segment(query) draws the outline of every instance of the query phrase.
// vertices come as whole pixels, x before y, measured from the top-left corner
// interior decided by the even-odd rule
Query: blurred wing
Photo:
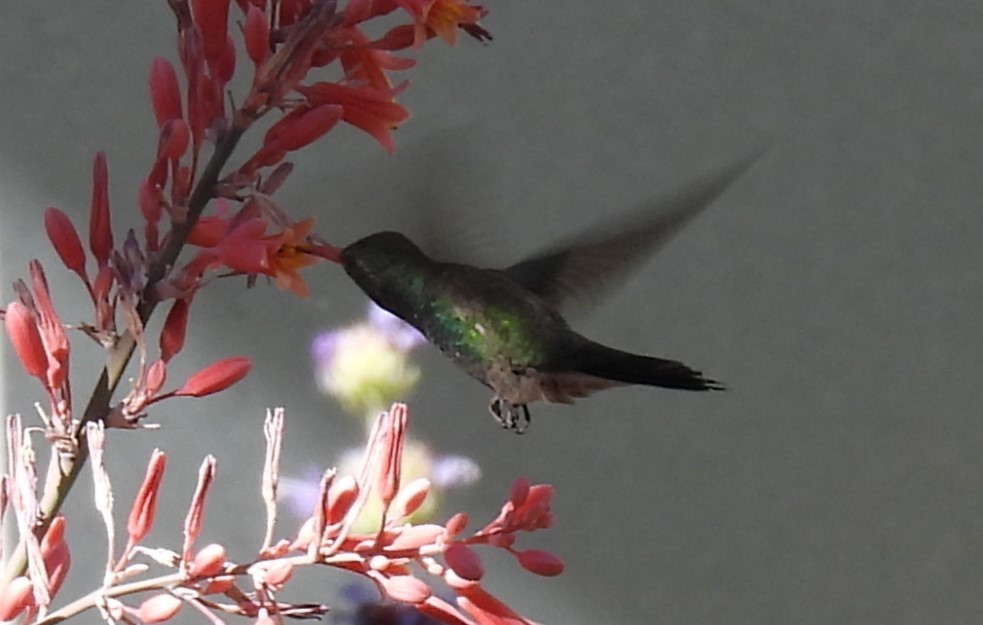
[[[552,248],[509,267],[503,270],[509,277],[541,297],[556,308],[560,308],[569,298],[595,297],[606,288],[617,284],[668,241],[699,213],[713,202],[758,159],[759,152],[714,174],[698,179],[651,206],[624,216],[613,222],[601,223],[589,231],[565,241]]]

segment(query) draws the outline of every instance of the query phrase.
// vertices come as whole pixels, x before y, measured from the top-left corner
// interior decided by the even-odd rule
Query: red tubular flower
[[[294,224],[276,237],[278,243],[273,254],[269,258],[269,265],[275,278],[276,285],[281,289],[288,290],[301,297],[306,297],[310,294],[307,285],[300,273],[300,269],[320,262],[321,258],[308,252],[307,238],[314,225],[314,218],[309,218]]]
[[[381,90],[369,88],[359,88],[327,82],[320,82],[307,86],[297,88],[312,105],[339,104],[344,109],[341,119],[371,135],[391,154],[395,149],[390,132],[410,117],[406,108],[394,101],[395,97],[409,85],[405,83],[394,89]]]
[[[127,525],[130,546],[139,544],[152,528],[155,519],[157,498],[166,465],[166,456],[161,450],[154,450],[143,481],[132,506]]]
[[[51,207],[45,210],[44,219],[45,228],[50,241],[64,264],[70,270],[79,275],[86,284],[89,282],[85,267],[86,261],[85,253],[77,231],[68,216],[57,208]]]
[[[113,248],[113,239],[111,224],[108,189],[108,173],[105,154],[100,151],[95,157],[93,172],[93,186],[91,210],[89,240],[90,248],[100,267],[107,265]]]
[[[181,100],[181,94],[176,73],[172,64],[162,57],[156,57],[152,64],[149,79],[152,105],[158,126],[160,129],[170,120],[183,118]]]
[[[33,314],[22,302],[16,301],[7,306],[4,319],[5,330],[13,345],[18,357],[28,374],[39,379],[44,383],[46,379],[47,364],[47,355]]]
[[[387,76],[386,71],[399,71],[409,69],[415,65],[415,60],[396,57],[389,54],[383,46],[378,46],[356,28],[349,28],[333,34],[331,38],[332,44],[341,50],[337,54],[341,64],[345,77],[350,83],[364,84],[366,87],[384,91],[392,88],[392,84]],[[333,60],[333,56],[322,60],[324,64]]]
[[[317,102],[310,106],[304,106],[296,108],[269,129],[265,136],[262,150],[272,152],[297,150],[315,141],[334,127],[341,118],[343,112],[342,107],[333,104],[326,104],[322,102]]]
[[[178,390],[173,394],[177,396],[202,397],[219,392],[233,385],[245,377],[251,368],[251,362],[249,358],[243,357],[229,357],[211,364],[198,371]]]

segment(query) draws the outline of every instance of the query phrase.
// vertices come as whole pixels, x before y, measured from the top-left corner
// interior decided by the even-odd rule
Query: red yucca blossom
[[[124,362],[136,347],[141,365],[128,395],[105,415],[86,415],[121,427],[133,427],[150,404],[170,396],[201,397],[234,382],[249,369],[245,364],[206,371],[175,392],[160,394],[168,363],[183,349],[194,295],[214,278],[245,275],[251,285],[260,275],[301,297],[310,293],[301,271],[325,258],[338,261],[338,249],[315,236],[313,218],[294,219],[271,198],[293,170],[286,157],[330,132],[341,121],[368,133],[388,151],[395,149],[391,133],[410,116],[396,99],[410,84],[403,79],[395,88],[390,75],[410,69],[416,61],[395,54],[414,50],[435,37],[454,44],[459,30],[483,41],[491,38],[477,22],[487,11],[462,0],[282,0],[275,4],[260,0],[168,0],[177,19],[178,47],[176,63],[159,56],[150,64],[150,97],[158,135],[155,157],[139,188],[138,203],[144,222],[140,238],[132,230],[121,240],[113,234],[107,160],[100,152],[94,160],[87,246],[67,214],[50,207],[44,217],[45,229],[61,262],[83,282],[93,306],[92,320],[78,327],[109,352],[109,362]],[[39,262],[34,261],[30,283],[18,282],[18,300],[7,307],[4,326],[27,373],[40,381],[49,395],[54,436],[71,441],[72,399],[68,382],[70,348]],[[239,140],[259,118],[276,116],[258,148],[235,169],[223,170]],[[150,354],[144,325],[162,300],[174,300],[157,342],[159,354]],[[226,95],[237,70],[250,73],[250,86],[235,108]],[[370,22],[384,16],[392,25],[378,40],[363,32]],[[182,264],[178,255],[187,242],[198,250]],[[205,160],[204,146],[215,145],[210,158]],[[249,63],[236,63],[243,47]],[[114,367],[113,380],[119,380],[122,370]],[[229,28],[234,18],[241,26]],[[242,37],[242,49],[233,39]]]
[[[419,479],[402,485],[398,461],[405,443],[408,412],[405,405],[396,404],[375,421],[357,478],[328,472],[321,481],[321,495],[310,516],[292,539],[273,540],[272,531],[276,524],[276,485],[284,422],[283,410],[268,414],[266,422],[267,448],[261,491],[267,509],[267,534],[263,546],[251,561],[230,562],[230,550],[218,542],[195,548],[206,521],[206,504],[213,487],[217,485],[217,461],[209,455],[202,464],[183,527],[184,542],[180,550],[143,548],[142,542],[154,526],[158,494],[164,481],[165,455],[155,450],[127,522],[128,542],[120,555],[111,550],[103,589],[48,615],[53,623],[97,607],[118,621],[156,623],[169,621],[190,603],[217,623],[220,614],[239,614],[262,622],[282,622],[283,617],[313,617],[325,614],[327,607],[317,603],[288,603],[274,596],[289,584],[297,567],[330,567],[358,574],[372,581],[383,599],[402,604],[449,625],[532,625],[527,620],[483,588],[484,567],[477,549],[483,547],[500,548],[516,556],[520,566],[533,573],[548,576],[562,572],[561,561],[544,550],[515,550],[519,535],[550,526],[552,488],[519,478],[497,517],[473,534],[466,534],[467,515],[459,512],[443,524],[414,525],[405,520],[421,505],[429,489],[429,480]],[[38,544],[38,558],[47,574],[47,589],[54,594],[69,566],[64,519],[58,518]],[[37,611],[37,587],[29,577],[19,577],[0,591],[0,617],[7,619],[26,614],[28,622]],[[380,529],[369,534],[356,533],[352,528],[374,492],[384,501]],[[102,427],[89,428],[95,473],[104,472]],[[112,499],[108,474],[97,480],[97,506]],[[175,571],[155,577],[137,560],[148,554],[155,563]],[[453,602],[437,597],[433,585],[448,586],[456,597]],[[146,594],[132,606],[122,602],[138,591]],[[111,536],[114,522],[110,514],[103,517]]]
[[[127,547],[115,554],[111,487],[103,459],[106,427],[136,428],[148,408],[167,398],[201,398],[232,386],[248,374],[252,363],[245,357],[226,357],[198,371],[174,390],[164,391],[170,362],[183,350],[197,292],[218,278],[245,276],[248,285],[265,275],[279,287],[304,297],[309,291],[300,271],[321,259],[338,260],[339,250],[314,234],[314,219],[292,216],[272,198],[293,171],[287,157],[346,123],[368,134],[389,152],[395,149],[392,134],[410,115],[397,100],[410,83],[392,76],[415,65],[408,55],[435,38],[454,45],[461,31],[483,42],[491,37],[478,23],[486,10],[463,0],[236,0],[167,0],[176,18],[178,51],[173,59],[156,58],[148,75],[157,137],[147,172],[134,196],[143,220],[141,231],[114,237],[109,199],[109,168],[103,153],[95,156],[87,240],[63,212],[53,207],[44,214],[45,230],[62,264],[82,281],[92,305],[92,318],[76,327],[106,351],[106,367],[83,414],[75,414],[70,378],[70,345],[40,262],[31,262],[29,280],[16,283],[16,298],[4,309],[4,327],[26,372],[40,382],[49,399],[44,432],[56,447],[43,498],[37,498],[35,460],[18,418],[7,419],[11,474],[0,476],[0,512],[9,500],[17,518],[26,565],[13,564],[0,591],[0,619],[45,615],[54,622],[96,605],[106,617],[124,622],[164,622],[188,603],[218,619],[217,613],[241,614],[263,623],[324,614],[323,605],[282,603],[275,596],[298,566],[331,566],[370,578],[383,596],[453,625],[528,623],[483,588],[482,548],[508,551],[522,568],[542,576],[560,573],[562,563],[546,551],[515,549],[519,534],[551,526],[551,487],[518,480],[497,518],[468,536],[466,514],[453,515],[445,524],[413,525],[406,521],[425,501],[431,484],[424,479],[402,484],[401,465],[408,410],[399,403],[380,417],[371,434],[363,468],[356,477],[323,476],[318,504],[296,536],[274,542],[277,460],[283,415],[267,421],[270,446],[261,489],[268,512],[266,541],[254,561],[235,565],[223,545],[194,546],[205,522],[205,504],[217,478],[215,458],[205,459],[183,528],[184,542],[179,550],[148,549],[141,546],[153,526],[165,465],[164,453],[155,452],[127,522]],[[88,458],[95,478],[96,505],[110,534],[108,563],[100,591],[55,613],[49,610],[70,563],[59,504]],[[132,561],[142,553],[177,571],[139,588],[159,591],[135,607],[121,601],[135,590],[122,583],[145,570]],[[353,529],[371,494],[385,503],[380,531],[359,535]],[[267,131],[256,150],[226,167],[242,136],[263,117],[270,117]],[[150,317],[161,302],[169,307],[158,337],[148,337]],[[248,92],[229,98],[235,72],[247,71]],[[434,595],[433,581],[448,585],[457,596],[455,605]],[[367,35],[371,21],[384,17],[389,28],[374,40]],[[113,396],[125,373],[131,386],[121,400]],[[189,242],[195,253],[180,256]],[[135,353],[138,367],[125,367]]]

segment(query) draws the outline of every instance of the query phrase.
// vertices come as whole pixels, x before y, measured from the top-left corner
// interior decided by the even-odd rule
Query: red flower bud
[[[150,460],[144,480],[136,497],[128,519],[127,530],[130,536],[129,541],[132,545],[138,544],[151,530],[155,518],[157,497],[166,464],[166,455],[159,450],[155,450]]]
[[[67,268],[80,276],[87,282],[85,253],[77,231],[68,216],[57,208],[51,207],[45,211],[44,220],[45,228],[50,241],[61,259]]]
[[[530,549],[531,550],[522,551],[515,553],[521,567],[537,575],[548,576],[553,576],[558,575],[564,571],[564,563],[554,555],[542,550]]]
[[[444,551],[444,559],[448,566],[456,572],[461,578],[471,581],[478,581],[483,577],[484,571],[482,563],[479,556],[471,549],[466,545],[462,543],[453,543]]]
[[[218,58],[224,53],[227,37],[227,32],[229,5],[229,0],[192,0],[191,4],[195,22],[198,26],[202,35],[203,45],[203,53],[206,60],[210,62]]]
[[[5,329],[23,366],[28,373],[44,382],[46,378],[47,364],[47,355],[33,314],[22,302],[16,301],[8,305],[4,319]]]
[[[175,596],[167,593],[163,593],[154,596],[144,601],[137,610],[137,614],[140,620],[146,623],[158,623],[166,621],[176,615],[183,605],[182,600]]]
[[[379,580],[388,596],[393,600],[413,605],[420,604],[427,600],[433,593],[429,586],[421,580],[410,575],[399,575],[391,577],[384,577]]]
[[[107,265],[113,248],[113,238],[111,224],[108,188],[108,172],[105,154],[100,152],[95,156],[93,171],[93,186],[91,208],[89,239],[90,248],[100,267]]]
[[[0,621],[7,621],[12,620],[28,607],[35,604],[33,592],[33,584],[30,579],[25,576],[19,576],[10,581],[4,588],[0,589]]]
[[[409,517],[419,509],[429,495],[431,484],[429,480],[425,478],[417,478],[400,490],[392,501],[389,512],[389,518],[394,519],[399,519]]]
[[[152,104],[158,127],[162,128],[168,121],[182,118],[181,94],[176,73],[170,62],[161,57],[156,57],[152,64],[149,78]]]
[[[194,577],[205,577],[215,575],[223,571],[226,560],[227,553],[225,549],[222,545],[213,543],[202,548],[195,556],[189,568],[189,574]]]
[[[247,54],[256,66],[263,62],[270,53],[269,26],[268,18],[263,11],[254,6],[250,6],[243,30]]]
[[[206,366],[191,377],[174,395],[179,396],[203,397],[223,390],[233,385],[245,377],[251,368],[251,360],[245,357],[229,357]]]
[[[160,343],[161,359],[165,362],[169,362],[172,357],[181,351],[186,335],[189,312],[189,302],[185,299],[176,299],[165,320],[160,337]]]

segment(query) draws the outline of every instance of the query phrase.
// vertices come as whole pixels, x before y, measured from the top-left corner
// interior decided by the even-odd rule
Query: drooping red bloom
[[[371,135],[391,154],[395,149],[390,132],[410,117],[406,108],[395,102],[395,97],[407,87],[407,82],[394,89],[377,89],[366,87],[359,88],[327,82],[320,82],[298,89],[312,105],[338,104],[343,108],[341,119]]]

